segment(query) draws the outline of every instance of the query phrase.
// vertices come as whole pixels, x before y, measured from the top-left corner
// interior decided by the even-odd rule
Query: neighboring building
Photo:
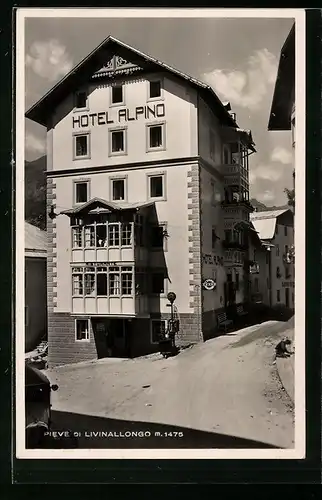
[[[169,312],[167,292],[176,292],[176,312],[180,320],[180,339],[188,341],[202,341],[214,334],[217,314],[233,303],[248,301],[248,269],[245,265],[250,212],[248,174],[248,155],[255,151],[251,132],[239,129],[228,103],[224,106],[210,87],[109,36],[103,43],[88,56],[27,112],[26,116],[47,128],[48,278],[48,319],[49,365],[60,364],[107,356],[134,356],[158,349],[158,333],[166,328]],[[214,289],[207,291],[203,285],[208,278],[214,281]]]
[[[291,131],[291,141],[293,152],[293,165],[294,163],[295,135],[295,24],[294,24],[282,48],[273,98],[270,115],[268,129],[271,131]],[[293,168],[293,189],[295,189],[295,171]]]
[[[47,327],[47,280],[46,269],[47,247],[47,237],[46,232],[41,230],[35,226],[25,222],[25,351],[27,352],[32,350],[36,347],[40,340],[46,337]]]
[[[272,246],[270,242],[262,241],[253,224],[252,223],[253,230],[249,232],[249,254],[250,276],[250,301],[253,305],[260,303],[270,307],[270,294],[269,290],[270,282],[270,253]]]
[[[260,212],[254,212],[251,216],[251,221],[261,240],[268,247],[270,258],[268,261],[268,278],[267,283],[270,294],[269,301],[269,306],[274,306],[284,304],[287,308],[294,309],[294,265],[289,258],[289,250],[294,241],[294,217],[293,212],[289,209]]]

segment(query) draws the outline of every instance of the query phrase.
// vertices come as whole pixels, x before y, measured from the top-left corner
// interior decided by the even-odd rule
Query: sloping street
[[[274,361],[274,347],[286,329],[285,323],[271,321],[222,336],[185,350],[173,358],[163,359],[159,354],[133,360],[110,359],[55,368],[46,372],[51,382],[59,384],[59,390],[53,394],[54,426],[57,430],[64,427],[80,433],[84,439],[80,441],[80,447],[104,447],[104,440],[99,439],[99,432],[114,429],[112,422],[119,422],[119,427],[129,428],[127,422],[141,422],[142,431],[155,424],[161,424],[194,430],[240,437],[284,448],[294,447],[294,428],[292,402],[282,387]],[[85,432],[93,438],[92,432],[97,432],[94,444],[83,437]],[[168,447],[176,446],[172,439]]]

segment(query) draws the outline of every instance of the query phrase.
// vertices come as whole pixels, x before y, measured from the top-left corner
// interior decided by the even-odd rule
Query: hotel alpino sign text
[[[77,127],[80,128],[85,128],[89,126],[104,125],[125,121],[125,122],[138,120],[138,119],[143,117],[145,119],[165,117],[165,104],[162,103],[151,106],[139,106],[132,110],[125,108],[119,109],[117,112],[113,113],[109,111],[104,111],[96,113],[82,114],[76,117],[72,117],[73,128]]]

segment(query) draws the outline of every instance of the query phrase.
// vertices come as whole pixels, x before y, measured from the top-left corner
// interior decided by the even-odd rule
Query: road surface
[[[127,429],[129,422],[137,422],[137,428],[148,429],[150,424],[162,424],[209,433],[215,433],[235,436],[265,443],[282,448],[294,448],[294,426],[292,405],[279,380],[274,362],[274,347],[281,335],[284,326],[272,321],[213,339],[183,351],[176,357],[164,359],[158,355],[132,360],[117,360],[109,359],[55,368],[46,372],[51,382],[59,384],[59,390],[53,394],[53,418],[56,428],[67,425],[71,429],[94,434],[98,447],[103,447],[99,432],[118,423],[118,428]]]

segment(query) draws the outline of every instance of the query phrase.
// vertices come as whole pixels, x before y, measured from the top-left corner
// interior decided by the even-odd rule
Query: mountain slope
[[[25,220],[30,223],[35,225],[41,229],[46,229],[46,177],[45,173],[46,169],[46,155],[31,162],[25,162]]]

